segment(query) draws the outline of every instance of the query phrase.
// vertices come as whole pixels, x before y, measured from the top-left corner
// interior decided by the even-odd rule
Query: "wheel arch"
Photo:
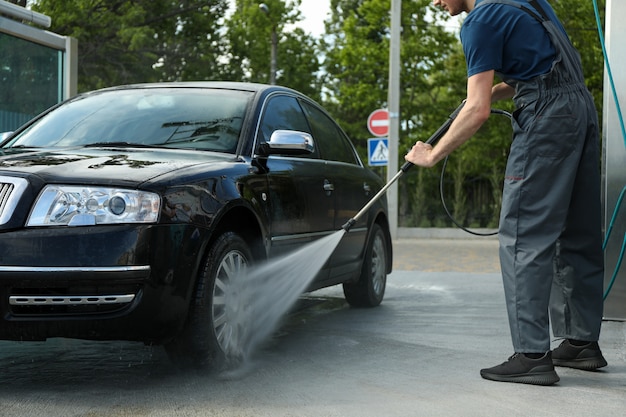
[[[250,209],[244,206],[236,206],[229,209],[218,219],[205,249],[205,252],[221,234],[227,231],[231,231],[236,233],[243,237],[246,242],[250,245],[254,257],[257,261],[266,259],[267,255],[265,240],[265,234],[258,218]]]
[[[191,278],[191,284],[188,288],[187,300],[189,309],[194,302],[193,294],[197,292],[198,278],[203,266],[206,262],[209,251],[219,237],[226,232],[230,231],[239,234],[246,242],[250,246],[253,256],[256,261],[261,261],[267,259],[267,252],[265,248],[265,241],[263,229],[259,220],[255,214],[250,208],[243,205],[237,205],[225,209],[222,214],[215,219],[213,226],[209,229],[208,238],[204,241],[196,259]]]

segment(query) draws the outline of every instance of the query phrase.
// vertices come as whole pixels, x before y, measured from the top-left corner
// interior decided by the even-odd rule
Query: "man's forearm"
[[[505,99],[509,99],[513,97],[515,92],[515,89],[509,85],[503,82],[500,82],[492,87],[492,91],[491,100],[492,103],[501,100]]]

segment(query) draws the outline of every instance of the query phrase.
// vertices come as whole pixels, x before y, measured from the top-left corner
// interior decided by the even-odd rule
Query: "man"
[[[405,157],[408,162],[425,167],[432,167],[471,137],[489,117],[492,101],[513,97],[516,108],[513,114],[513,139],[505,174],[499,232],[501,268],[514,353],[505,363],[479,371],[482,377],[490,380],[541,385],[550,385],[560,381],[553,365],[593,370],[607,365],[598,345],[603,309],[603,270],[597,116],[592,98],[585,86],[579,57],[549,4],[544,0],[434,0],[434,5],[444,8],[453,16],[463,12],[468,13],[461,29],[461,39],[467,63],[468,78],[466,103],[446,133],[434,147],[418,141]],[[565,339],[554,351],[550,351],[550,321],[554,336]],[[495,74],[504,81],[494,85]]]

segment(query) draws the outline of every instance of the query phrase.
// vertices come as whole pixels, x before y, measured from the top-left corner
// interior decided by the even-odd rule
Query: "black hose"
[[[449,219],[459,228],[468,233],[473,235],[486,237],[496,235],[499,233],[497,231],[493,232],[484,233],[473,231],[460,224],[454,217],[450,212],[445,202],[443,186],[444,182],[444,175],[449,157],[450,156],[446,156],[441,170],[439,190],[440,190],[440,198],[444,209]],[[511,118],[512,116],[510,113],[503,110],[495,109],[491,109],[491,114],[498,114],[505,115]]]

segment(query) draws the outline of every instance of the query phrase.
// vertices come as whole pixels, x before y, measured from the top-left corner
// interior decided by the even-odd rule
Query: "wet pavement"
[[[242,369],[221,375],[179,371],[170,364],[162,348],[124,342],[93,342],[57,339],[41,343],[0,342],[0,416],[86,416],[316,416],[377,416],[626,416],[626,325],[620,321],[604,321],[600,343],[609,366],[595,373],[557,367],[561,381],[550,388],[481,380],[478,369],[504,361],[512,353],[497,259],[497,242],[493,239],[400,239],[394,241],[394,272],[389,276],[386,296],[380,308],[357,309],[346,306],[340,286],[326,289],[304,296],[299,310],[288,317],[282,327]]]

